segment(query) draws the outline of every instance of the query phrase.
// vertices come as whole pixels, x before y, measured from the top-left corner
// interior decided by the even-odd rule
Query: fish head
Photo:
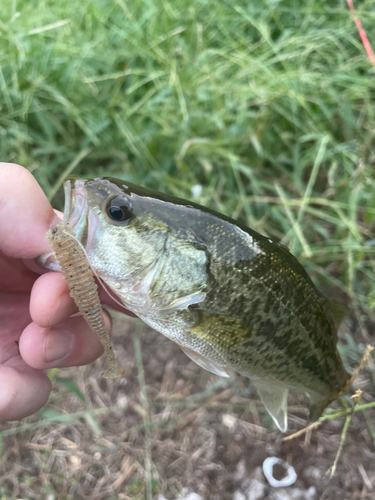
[[[168,237],[169,229],[167,225],[152,213],[151,209],[147,210],[147,200],[145,204],[142,196],[136,194],[125,182],[121,185],[119,181],[114,182],[104,178],[98,178],[91,180],[67,180],[64,186],[65,194],[65,202],[64,219],[74,231],[77,238],[85,249],[88,257],[98,274],[109,275],[119,280],[127,281],[133,276],[141,274],[147,269],[161,256],[164,245]]]
[[[207,279],[207,257],[205,251],[198,245],[194,234],[190,238],[183,229],[186,212],[193,209],[185,207],[178,207],[152,191],[117,179],[107,178],[96,178],[91,180],[77,179],[66,181],[64,185],[65,197],[64,220],[74,232],[77,239],[84,248],[91,266],[95,272],[121,299],[128,308],[137,314],[139,306],[143,311],[148,308],[161,309],[181,308],[203,300]]]

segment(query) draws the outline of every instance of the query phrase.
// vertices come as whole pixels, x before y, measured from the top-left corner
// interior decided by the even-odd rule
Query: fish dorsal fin
[[[337,331],[340,325],[346,316],[348,314],[349,310],[345,305],[330,299],[326,299],[329,307],[332,312],[333,319],[336,331]]]
[[[191,359],[197,364],[203,368],[217,375],[224,377],[230,377],[229,373],[226,371],[225,367],[220,366],[214,362],[208,359],[189,348],[184,346],[179,345],[179,346],[187,356]]]
[[[287,405],[288,389],[272,385],[273,384],[257,381],[252,381],[259,394],[260,397],[266,409],[281,432],[285,432],[287,429]]]

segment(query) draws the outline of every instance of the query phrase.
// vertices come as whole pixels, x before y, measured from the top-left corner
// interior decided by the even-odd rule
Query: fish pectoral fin
[[[257,381],[256,382],[252,381],[266,409],[281,432],[285,432],[287,429],[287,406],[288,388],[281,388],[268,383]]]
[[[191,349],[180,345],[179,346],[187,356],[197,364],[206,370],[216,375],[224,377],[230,377],[230,375],[226,369],[226,368],[221,366],[199,354]]]
[[[206,292],[198,292],[187,296],[181,297],[172,301],[169,305],[164,307],[161,307],[158,309],[164,313],[169,313],[177,310],[181,310],[185,309],[190,305],[197,304],[204,301],[206,296]]]

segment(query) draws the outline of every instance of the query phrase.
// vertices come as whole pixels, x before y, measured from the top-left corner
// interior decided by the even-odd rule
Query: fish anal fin
[[[281,432],[285,432],[287,429],[287,405],[288,389],[273,385],[269,383],[258,381],[253,382],[266,409]]]
[[[179,346],[187,356],[197,364],[206,370],[216,375],[224,377],[230,377],[230,375],[226,369],[226,368],[206,358],[198,353],[187,347],[179,345]]]

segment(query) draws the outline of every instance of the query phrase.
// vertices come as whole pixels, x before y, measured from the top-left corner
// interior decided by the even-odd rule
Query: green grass
[[[326,1],[268,0],[259,1],[237,0],[131,0],[32,1],[3,0],[0,12],[0,159],[22,164],[32,172],[56,207],[62,208],[61,182],[69,172],[89,178],[100,175],[116,176],[181,197],[194,199],[191,188],[199,183],[203,189],[195,201],[214,208],[286,244],[307,269],[320,288],[351,305],[365,340],[370,338],[369,324],[375,320],[375,70],[370,64],[345,0]],[[364,0],[356,6],[370,42],[375,46],[375,0]],[[340,353],[351,362],[359,362],[362,345],[356,345],[349,336]]]
[[[320,277],[342,287],[360,307],[369,310],[375,305],[374,264],[375,177],[374,172],[375,89],[373,69],[368,60],[345,1],[265,1],[260,2],[197,0],[191,2],[154,0],[125,2],[119,0],[70,2],[54,1],[12,1],[3,2],[0,17],[1,159],[21,163],[31,170],[56,206],[62,207],[62,193],[56,194],[65,175],[73,171],[81,176],[114,175],[179,196],[192,198],[191,187],[197,183],[204,187],[197,201],[218,209],[286,243],[318,281]],[[363,1],[358,11],[371,42],[375,40],[375,1]]]
[[[374,319],[375,293],[375,99],[374,70],[367,57],[345,1],[274,1],[153,0],[128,2],[113,0],[71,2],[4,0],[0,14],[0,159],[22,164],[31,170],[55,206],[62,208],[61,183],[70,172],[87,177],[102,175],[118,176],[180,197],[193,198],[191,187],[199,183],[203,189],[195,201],[213,207],[286,244],[324,290],[350,302],[366,336],[367,324],[361,319],[363,311]],[[365,1],[356,7],[370,41],[375,45],[375,0]]]

